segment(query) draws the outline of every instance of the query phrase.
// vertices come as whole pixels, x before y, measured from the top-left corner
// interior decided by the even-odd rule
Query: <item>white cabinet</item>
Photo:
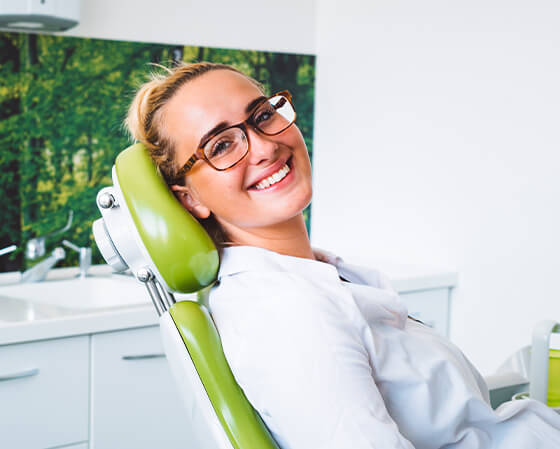
[[[429,290],[400,293],[399,296],[408,308],[409,315],[421,321],[435,330],[442,335],[448,337],[449,335],[449,318],[450,288],[439,288]]]
[[[88,353],[89,345],[87,336],[0,346],[0,448],[13,449],[42,449],[88,441]]]
[[[184,431],[188,417],[179,396],[166,359],[163,355],[159,327],[150,327],[92,335],[91,356],[92,354],[90,449],[152,449],[156,448],[175,449],[185,449],[191,447],[188,434]]]

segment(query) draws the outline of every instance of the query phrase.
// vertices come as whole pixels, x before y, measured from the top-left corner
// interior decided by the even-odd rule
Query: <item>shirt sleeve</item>
[[[283,449],[335,448],[372,449],[388,449],[413,448],[412,444],[402,435],[387,410],[375,383],[368,355],[363,340],[368,325],[360,322],[356,315],[345,308],[345,298],[335,301],[327,294],[293,273],[276,273],[260,274],[254,280],[248,272],[224,280],[228,298],[211,298],[212,313],[221,336],[225,354],[235,377],[248,399],[259,413],[277,441]]]

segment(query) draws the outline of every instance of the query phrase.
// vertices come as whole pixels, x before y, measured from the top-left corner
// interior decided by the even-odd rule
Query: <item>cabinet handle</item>
[[[152,359],[159,358],[166,358],[165,354],[161,353],[156,353],[154,354],[134,355],[128,355],[122,356],[122,359],[125,360],[129,361],[138,360]]]
[[[6,381],[24,378],[28,377],[32,377],[38,375],[40,371],[37,367],[32,369],[27,370],[17,373],[2,375],[0,375],[0,382],[2,381]]]

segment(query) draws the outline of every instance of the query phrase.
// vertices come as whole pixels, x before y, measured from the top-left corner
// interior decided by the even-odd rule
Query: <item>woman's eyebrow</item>
[[[207,139],[222,130],[230,126],[229,122],[222,121],[215,126],[203,135],[198,145],[198,148],[201,148]]]
[[[203,144],[210,137],[224,129],[229,127],[230,125],[228,122],[222,121],[215,126],[203,135],[198,145],[198,148],[201,148]],[[253,109],[268,97],[263,96],[259,96],[259,97],[255,99],[248,103],[245,110],[246,113],[250,113]]]
[[[245,112],[247,113],[252,112],[253,109],[264,100],[268,97],[262,96],[259,97],[253,100],[247,105],[246,110]]]

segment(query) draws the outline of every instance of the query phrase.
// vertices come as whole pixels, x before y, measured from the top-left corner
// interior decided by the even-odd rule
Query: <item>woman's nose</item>
[[[260,163],[276,158],[276,153],[279,147],[278,142],[273,138],[276,136],[267,136],[263,134],[251,127],[248,127],[247,132],[248,141],[250,148],[248,156],[251,164],[257,165]]]

